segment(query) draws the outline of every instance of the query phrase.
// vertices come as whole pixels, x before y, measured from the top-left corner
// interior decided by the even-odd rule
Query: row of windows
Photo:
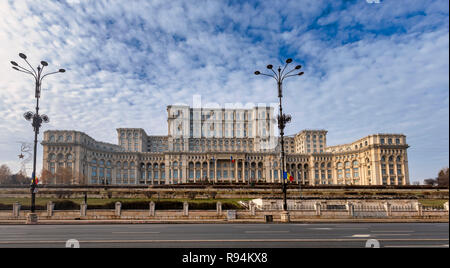
[[[62,154],[58,154],[56,157],[56,155],[52,153],[48,155],[48,159],[53,161],[54,160],[64,160],[62,159],[72,160],[73,158],[72,154],[68,154],[65,156]]]
[[[394,156],[389,156],[388,160],[390,161],[388,162],[393,162],[394,160]],[[396,160],[397,162],[401,162],[402,160],[401,156],[397,156]],[[386,162],[386,156],[382,156],[381,159],[382,162]]]
[[[65,140],[63,135],[58,135],[57,140],[57,142],[71,142],[72,140],[72,134],[71,136],[70,134],[66,136],[66,138]],[[50,135],[49,140],[51,142],[55,142],[55,135]]]
[[[393,144],[393,140],[392,138],[388,138],[387,140],[387,144],[391,145]],[[380,144],[386,144],[385,139],[386,138],[380,138]],[[396,145],[400,144],[400,139],[398,138],[395,139],[395,144],[398,144]]]

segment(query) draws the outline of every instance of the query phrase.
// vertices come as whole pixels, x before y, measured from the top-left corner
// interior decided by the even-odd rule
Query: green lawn
[[[449,201],[450,200],[441,199],[437,200],[429,199],[422,199],[418,201],[424,206],[429,207],[441,207],[443,208],[445,203]]]

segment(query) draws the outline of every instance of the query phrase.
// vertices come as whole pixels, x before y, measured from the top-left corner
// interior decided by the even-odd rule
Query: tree
[[[41,184],[50,184],[55,183],[55,175],[50,172],[49,170],[45,169],[44,168],[41,172],[41,177],[40,175],[39,181],[43,183]]]
[[[55,175],[56,180],[56,184],[72,184],[73,180],[72,168],[59,167],[56,172]]]
[[[80,173],[78,173],[78,176],[79,184],[86,185],[88,184],[88,180],[86,176]]]
[[[0,184],[7,184],[10,179],[10,177],[12,174],[10,168],[5,164],[4,164],[0,166]]]
[[[438,177],[436,178],[437,184],[441,187],[449,187],[449,168],[447,167],[442,169],[441,170],[438,174]]]
[[[8,166],[4,164],[5,165],[0,166],[0,184],[6,185],[29,184],[32,180],[29,178],[21,171],[15,174],[12,174],[12,173]]]
[[[437,180],[432,178],[428,178],[430,179],[425,179],[424,181],[424,185],[433,186],[437,186]]]

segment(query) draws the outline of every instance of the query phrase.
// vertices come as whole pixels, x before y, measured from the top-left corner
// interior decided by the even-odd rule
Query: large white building
[[[66,168],[72,171],[73,177],[72,184],[147,185],[193,183],[204,181],[219,183],[280,183],[282,179],[279,138],[275,135],[277,126],[273,107],[256,107],[247,109],[197,108],[181,105],[167,106],[168,118],[168,136],[148,136],[144,129],[117,128],[118,145],[99,142],[82,132],[66,130],[51,130],[45,132],[43,144],[44,149],[43,166],[54,175],[59,168]],[[400,134],[376,134],[367,136],[349,144],[327,147],[326,130],[304,130],[295,135],[285,137],[286,169],[294,178],[294,182],[308,185],[409,185],[409,180],[406,135]]]

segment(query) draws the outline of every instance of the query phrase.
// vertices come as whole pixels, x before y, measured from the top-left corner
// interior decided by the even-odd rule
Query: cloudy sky
[[[67,73],[48,77],[43,85],[40,111],[50,116],[51,122],[42,129],[71,129],[85,132],[97,140],[116,143],[116,127],[142,127],[150,135],[167,135],[166,106],[175,103],[192,104],[193,95],[200,94],[203,102],[230,103],[276,103],[277,93],[273,79],[253,76],[253,72],[271,63],[277,66],[287,58],[292,57],[295,63],[303,65],[305,76],[285,82],[284,107],[294,118],[287,130],[289,135],[304,129],[328,129],[328,145],[348,143],[368,135],[378,133],[404,133],[410,146],[409,155],[410,178],[414,181],[436,176],[437,172],[449,164],[449,4],[447,0],[387,0],[379,2],[362,0],[344,1],[296,0],[264,1],[186,0],[182,1],[148,0],[113,1],[101,0],[0,0],[0,139],[0,164],[7,164],[16,172],[19,168],[20,141],[33,142],[32,127],[21,117],[25,111],[32,110],[35,103],[32,77],[11,69],[10,60],[21,61],[17,53],[24,52],[35,67],[42,59],[49,62],[48,70],[66,68]],[[38,155],[38,170],[42,165],[41,146]]]

